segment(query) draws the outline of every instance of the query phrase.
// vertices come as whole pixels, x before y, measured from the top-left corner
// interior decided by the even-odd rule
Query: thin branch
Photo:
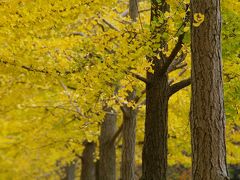
[[[174,59],[168,68],[167,72],[169,73],[175,70],[176,70],[176,67],[184,61],[187,55],[187,53],[183,53],[177,58],[175,58],[175,61]],[[177,70],[178,69],[180,68],[177,68]]]
[[[182,89],[190,85],[191,83],[191,78],[189,78],[184,80],[183,80],[170,86],[169,92],[168,95],[170,97],[177,92]]]
[[[185,34],[185,32],[183,32],[183,33],[179,35],[178,40],[178,41],[172,51],[170,55],[167,59],[167,61],[163,67],[162,72],[165,73],[168,69],[171,64],[176,57],[178,53],[181,49],[182,47],[183,41]],[[187,23],[187,22],[189,19],[189,10],[188,12],[189,5],[187,5],[185,10],[186,14],[181,26],[180,27],[177,31],[176,36],[181,28],[186,27]]]
[[[129,9],[126,10],[119,15],[122,17],[126,17],[129,13]],[[147,8],[149,9],[138,10],[138,13],[147,12],[145,11],[150,11],[151,9],[152,8]]]
[[[141,94],[138,96],[136,96],[136,98],[134,100],[135,103],[137,104],[141,98],[141,96],[142,98],[145,93],[146,93],[146,89],[145,88],[142,92],[141,90]]]
[[[9,62],[2,60],[0,60],[0,64],[1,63],[8,65],[9,65],[23,69],[31,72],[35,72],[44,74],[51,75],[51,73],[49,71],[45,70],[36,69],[30,66],[22,65],[18,65],[14,63]],[[56,72],[59,76],[60,75],[62,74],[67,75],[71,73],[75,73],[78,71],[65,71],[65,73],[61,73],[60,71],[56,70]],[[76,90],[76,88],[71,86],[67,85],[67,88],[74,90]]]
[[[126,10],[122,13],[119,15],[122,17],[126,17],[129,13],[129,9]]]
[[[139,11],[139,13],[146,12],[146,11],[150,11],[152,9],[150,8],[146,9],[144,9]]]
[[[120,30],[108,21],[106,19],[102,19],[102,21],[112,29],[117,31],[120,32]]]
[[[117,147],[120,142],[122,137],[122,133],[121,132],[115,142],[115,146]]]
[[[84,36],[86,35],[82,32],[73,32],[69,35],[80,36]]]
[[[183,44],[183,40],[185,35],[185,33],[181,33],[183,34],[179,35],[178,40],[169,57],[167,57],[167,60],[163,67],[162,71],[164,72],[162,73],[165,73],[170,65],[173,61],[177,55],[178,53],[181,49]]]
[[[186,27],[186,25],[190,18],[189,4],[186,4],[186,6],[185,13],[186,13],[183,21],[182,24],[178,29],[176,33],[176,36],[178,34],[180,30],[184,27]]]
[[[170,64],[176,56],[181,49],[182,47],[183,41],[185,34],[186,33],[183,33],[179,35],[177,44],[175,46],[172,51],[170,55],[167,59],[168,59],[168,63],[170,66]]]
[[[113,19],[117,21],[120,23],[124,24],[124,25],[128,24],[132,24],[132,22],[124,20],[120,20],[116,18]]]
[[[143,101],[138,104],[137,103],[137,108],[138,110],[141,106],[146,104],[146,99],[143,100]]]
[[[75,90],[77,90],[77,88],[69,85],[66,85],[68,89]]]
[[[86,116],[81,112],[81,111],[78,105],[75,104],[77,103],[73,101],[71,95],[68,91],[67,86],[62,82],[64,81],[59,80],[59,82],[63,88],[65,92],[65,93],[67,96],[70,102],[71,105],[72,103],[72,106],[76,108],[77,113],[84,117]]]
[[[0,62],[1,63],[8,65],[14,66],[20,68],[24,69],[31,72],[36,72],[50,75],[52,74],[47,70],[34,68],[30,66],[22,65],[18,65],[18,64],[6,61],[5,61],[1,59]],[[62,75],[67,75],[73,73],[75,73],[79,72],[77,70],[69,71],[61,72],[57,70],[54,71],[59,75],[64,74]]]
[[[139,80],[140,80],[145,83],[148,84],[149,82],[146,78],[142,77],[142,76],[135,73],[131,72],[131,75]]]
[[[187,68],[183,68],[181,72],[180,71],[178,75],[181,76],[187,71]]]
[[[186,71],[186,68],[185,67],[189,64],[186,63],[181,64],[177,65],[168,72],[169,73],[176,70],[181,69],[183,69],[183,71]],[[179,76],[182,76],[180,74],[182,73],[179,73]]]
[[[18,65],[14,63],[6,61],[1,59],[0,62],[4,64],[13,66],[18,67],[24,69],[28,71],[35,72],[41,72],[39,73],[49,74],[49,72],[45,70],[35,69],[29,66],[22,65]]]
[[[181,69],[187,66],[187,65],[186,61],[185,63],[177,65],[174,69],[174,70]]]
[[[178,74],[179,77],[183,75],[187,70],[187,68],[183,68],[182,71],[181,70]],[[175,78],[171,78],[173,79],[169,79],[168,84],[169,85],[170,85],[177,79]],[[184,65],[184,64],[183,63],[183,65]]]
[[[177,67],[181,67],[182,68],[183,66],[182,72],[181,70],[178,74],[178,77],[182,76],[187,70],[188,69],[184,66],[187,66],[187,63],[183,63],[185,64],[182,64],[176,67],[176,68],[174,69],[179,69],[181,68],[177,68]],[[175,83],[173,82],[177,79],[175,78],[170,79],[168,81],[168,85],[171,85],[173,83]]]

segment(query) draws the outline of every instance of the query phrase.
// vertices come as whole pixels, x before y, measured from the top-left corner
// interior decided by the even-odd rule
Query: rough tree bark
[[[167,135],[168,129],[167,125],[168,103],[168,98],[167,94],[168,88],[168,79],[167,75],[157,76],[156,70],[154,74],[148,74],[148,79],[151,78],[153,82],[149,85],[147,85],[146,98],[146,113],[145,132],[145,136],[143,150],[143,172],[142,179],[145,180],[166,180],[167,158]],[[160,63],[155,63],[156,68],[160,66]]]
[[[98,179],[101,180],[115,180],[116,178],[116,151],[114,141],[112,141],[116,131],[116,122],[117,116],[115,111],[111,108],[106,108],[105,111],[107,112],[103,123],[101,126],[100,143],[100,158],[98,164],[98,175],[99,175]]]
[[[84,142],[84,146],[85,146],[82,156],[82,160],[81,175],[81,180],[95,180],[96,176],[96,172],[94,158],[95,147],[95,143],[93,142]]]
[[[225,129],[225,119],[223,93],[222,69],[221,50],[221,23],[220,4],[220,0],[191,0],[191,8],[192,24],[194,20],[193,17],[195,13],[202,13],[205,17],[203,23],[198,27],[191,26],[192,72],[192,89],[191,110],[190,117],[191,121],[192,165],[192,178],[195,180],[223,180],[228,179],[226,160]]]
[[[134,180],[135,178],[135,152],[136,132],[136,123],[137,109],[133,109],[132,107],[127,107],[127,105],[125,105],[121,107],[123,114],[123,124],[122,135],[123,139],[122,144],[122,153],[121,172],[121,179],[126,180]],[[136,97],[136,91],[134,90],[133,92],[128,94],[128,100],[134,100]]]

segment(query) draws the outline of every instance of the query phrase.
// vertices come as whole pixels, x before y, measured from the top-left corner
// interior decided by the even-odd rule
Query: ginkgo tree
[[[74,153],[81,154],[82,148],[81,144],[84,139],[73,137],[81,137],[90,141],[97,140],[99,130],[98,125],[102,120],[104,114],[101,103],[103,99],[111,98],[113,89],[108,83],[114,83],[114,79],[121,79],[121,73],[124,77],[128,68],[126,55],[118,53],[112,55],[107,51],[108,47],[103,49],[96,43],[101,39],[99,35],[108,37],[101,43],[110,45],[110,50],[113,51],[112,47],[119,48],[115,44],[111,42],[111,38],[118,38],[123,36],[111,28],[111,24],[99,17],[86,17],[82,18],[80,8],[75,14],[73,9],[80,7],[87,11],[92,5],[87,3],[65,2],[72,6],[62,8],[62,2],[50,2],[38,1],[34,2],[22,1],[11,1],[0,4],[6,9],[3,24],[2,34],[1,63],[5,66],[1,66],[3,75],[2,76],[6,84],[10,85],[8,81],[14,80],[11,84],[12,86],[11,91],[14,95],[17,91],[22,99],[18,98],[19,101],[3,99],[3,107],[13,107],[13,112],[7,114],[1,118],[4,119],[8,117],[12,120],[5,124],[6,129],[3,134],[3,138],[11,134],[10,126],[14,127],[13,124],[19,122],[18,133],[23,134],[22,126],[31,129],[31,132],[35,132],[33,127],[38,127],[36,130],[37,135],[28,133],[25,134],[27,139],[23,138],[22,142],[28,144],[30,149],[37,149],[35,150],[29,150],[31,155],[27,154],[27,156],[18,148],[11,147],[9,152],[14,151],[19,155],[19,159],[24,161],[24,156],[33,159],[33,163],[43,163],[35,166],[29,161],[28,165],[32,167],[38,167],[39,175],[52,170],[47,164],[59,166],[59,162],[73,159]],[[34,118],[39,117],[39,121],[26,120],[25,126],[18,118],[10,118],[17,112],[21,114],[17,117],[24,119],[31,115]],[[118,68],[117,61],[113,65],[111,57],[125,57],[118,59],[122,60],[126,70]],[[22,166],[14,173],[21,173],[20,177],[30,176],[35,175],[35,172],[24,173],[21,168],[28,169]],[[75,130],[65,130],[61,133],[61,127],[65,127],[69,128],[73,126]],[[56,122],[52,121],[54,117],[60,120],[60,126],[56,126]],[[42,142],[35,140],[36,148],[32,141],[32,136],[42,140]],[[46,155],[53,157],[46,162],[43,160]],[[9,90],[9,87],[3,85],[2,92]],[[39,96],[34,97],[33,90],[36,85],[36,92]],[[98,14],[96,8],[91,8],[93,14]],[[49,118],[49,121],[42,121],[40,117]],[[5,33],[14,33],[7,39]],[[69,144],[78,146],[78,148],[69,148]],[[54,149],[56,143],[60,146],[59,150]],[[7,91],[7,98],[11,99],[11,94]],[[13,77],[19,76],[20,82]],[[47,93],[45,98],[42,88]],[[49,149],[53,149],[52,154],[49,154]],[[124,47],[124,41],[122,41],[121,47]],[[105,28],[109,31],[106,32],[101,28]],[[127,42],[128,35],[124,35]],[[35,156],[43,158],[38,160]],[[69,138],[64,136],[69,133]],[[63,149],[67,155],[63,155]],[[42,129],[40,134],[38,128]],[[81,26],[83,22],[86,26]],[[84,98],[80,94],[85,94]],[[7,170],[11,168],[5,166]],[[113,71],[116,76],[112,75]],[[71,134],[76,131],[75,135]],[[70,90],[74,88],[74,92]],[[3,112],[7,111],[3,108]],[[14,136],[10,138],[18,138]],[[25,146],[24,150],[28,150]],[[65,16],[65,21],[62,21]],[[18,9],[12,7],[19,7]]]
[[[186,15],[186,8],[187,1],[176,2],[171,0],[166,1],[172,9],[161,14],[159,21],[166,20],[165,26],[166,32],[156,37],[152,35],[152,28],[157,21],[153,21],[150,28],[150,1],[139,1],[139,15],[136,23],[132,23],[130,18],[125,14],[128,7],[127,1],[108,1],[93,0],[78,1],[74,0],[53,1],[37,0],[33,1],[25,0],[9,0],[0,2],[0,12],[1,16],[0,29],[0,115],[1,126],[0,139],[0,179],[16,178],[23,179],[46,178],[57,178],[65,176],[61,168],[72,163],[77,158],[82,156],[86,141],[96,143],[97,151],[94,158],[98,159],[98,148],[100,128],[106,114],[103,108],[106,104],[117,112],[120,120],[120,107],[124,105],[133,109],[140,105],[139,116],[137,123],[136,156],[136,164],[140,165],[143,161],[141,156],[144,128],[144,87],[147,82],[145,75],[146,68],[149,74],[153,73],[154,67],[148,58],[156,55],[154,50],[158,50],[168,57],[178,40],[179,33],[186,33],[182,50],[184,54],[178,54],[180,59],[186,58],[185,62],[189,63],[189,46],[188,25],[180,27]],[[190,141],[188,119],[189,95],[189,88],[171,97],[169,104],[169,165],[184,164],[186,168],[190,166]],[[237,113],[239,109],[238,92],[236,84],[239,77],[237,72],[228,67],[238,68],[230,60],[238,61],[236,56],[237,42],[231,38],[231,34],[236,24],[226,27],[224,43],[231,42],[234,46],[226,46],[224,53],[226,74],[225,78],[229,81],[226,85],[227,115],[230,119],[227,133],[230,152],[230,162],[239,163],[237,147],[239,120]],[[170,77],[168,83],[172,84],[189,77],[189,69],[183,61],[175,68],[169,69]],[[232,11],[228,2],[223,7],[226,23],[233,16],[238,16],[237,11]],[[141,105],[127,99],[128,91],[132,91],[136,87],[136,95],[141,97]],[[166,49],[155,46],[162,37],[168,45]],[[196,19],[196,27],[204,21],[200,13]],[[115,145],[119,146],[119,136]],[[116,159],[120,159],[118,151]],[[119,127],[122,122],[118,120]],[[229,52],[233,58],[229,58]],[[234,133],[231,127],[235,127]],[[157,55],[157,60],[161,57]]]

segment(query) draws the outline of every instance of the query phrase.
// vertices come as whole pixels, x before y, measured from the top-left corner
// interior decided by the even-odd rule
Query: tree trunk
[[[96,173],[94,160],[95,144],[94,142],[84,142],[85,149],[84,150],[82,156],[82,161],[81,176],[81,180],[95,180],[96,176],[95,172]]]
[[[64,168],[65,170],[66,175],[65,176],[62,180],[74,180],[75,178],[75,167],[76,169],[75,164],[74,162],[72,163],[69,165],[68,165]]]
[[[106,113],[104,121],[101,127],[100,144],[100,153],[99,166],[98,164],[99,170],[98,169],[99,176],[99,180],[115,180],[116,178],[116,153],[114,141],[112,141],[114,135],[116,130],[116,122],[117,116],[115,111],[111,108],[106,108],[107,113]]]
[[[138,13],[138,0],[129,0],[129,13],[130,17],[133,21],[137,21]]]
[[[192,65],[192,89],[191,110],[190,117],[191,121],[192,165],[192,178],[195,180],[223,180],[228,179],[226,160],[225,129],[225,119],[223,95],[222,66],[221,55],[221,25],[220,4],[220,0],[191,0],[192,24],[193,22],[193,14],[198,13],[204,14],[205,18],[203,22],[199,27],[195,27],[192,25],[191,30]]]
[[[142,160],[143,162],[142,173],[142,180],[166,180],[167,160],[167,147],[168,125],[168,89],[169,89],[167,72],[162,73],[161,69],[164,65],[164,59],[161,57],[160,61],[157,57],[157,51],[155,56],[148,59],[153,63],[154,74],[147,72],[147,78],[148,82],[146,88],[146,109],[145,132]],[[161,17],[161,13],[164,13],[168,8],[168,6],[164,0],[160,2],[157,0],[152,0],[151,11],[151,22],[152,22]],[[164,32],[164,26],[158,24],[152,33],[154,38],[159,33]],[[164,42],[162,41],[159,47],[165,47]]]
[[[168,117],[167,118],[168,112],[168,98],[167,94],[168,90],[168,79],[167,75],[163,76],[157,76],[155,73],[153,74],[148,73],[148,79],[152,77],[152,81],[151,85],[147,85],[146,94],[146,111],[145,132],[145,136],[143,150],[143,175],[142,180],[166,180],[167,158],[167,141],[168,127],[167,123]]]
[[[127,107],[127,105],[122,106],[123,118],[123,126],[122,133],[123,137],[122,148],[122,153],[121,172],[121,179],[126,180],[134,180],[135,178],[135,151],[136,131],[136,123],[137,109],[132,109],[131,107]],[[128,100],[134,100],[136,91],[135,90],[131,93],[129,93]]]
[[[123,114],[123,126],[122,133],[123,137],[122,148],[122,152],[121,173],[121,179],[126,180],[134,180],[135,178],[135,152],[136,132],[136,123],[137,109],[131,109],[133,108],[126,106],[128,105],[124,105],[121,107]],[[133,21],[137,21],[138,11],[138,0],[129,0],[129,11],[130,17]],[[128,92],[128,101],[134,100],[136,97],[136,90],[132,91],[134,92]]]

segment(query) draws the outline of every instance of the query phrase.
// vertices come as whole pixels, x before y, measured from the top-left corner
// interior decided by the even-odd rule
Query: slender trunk
[[[135,152],[136,132],[136,123],[137,109],[132,109],[131,107],[127,107],[127,105],[123,105],[121,108],[123,113],[123,126],[122,133],[123,137],[122,146],[122,152],[121,173],[121,179],[126,180],[134,180],[135,178]],[[138,11],[138,0],[129,0],[129,11],[130,17],[133,21],[137,21]],[[134,92],[128,92],[128,101],[134,100],[136,97],[136,90],[132,91]]]
[[[138,13],[138,0],[129,0],[129,13],[130,17],[133,21],[137,21]]]
[[[115,180],[116,178],[116,152],[114,142],[112,140],[116,130],[116,122],[117,116],[115,111],[111,108],[106,108],[107,113],[106,113],[104,121],[101,127],[100,144],[100,153],[99,166],[98,164],[99,170],[98,169],[99,176],[99,180]]]
[[[62,180],[74,180],[75,178],[75,167],[76,169],[75,164],[74,162],[70,164],[65,167],[65,171],[66,175],[65,176]]]
[[[94,157],[95,147],[95,143],[93,142],[85,142],[84,144],[85,148],[82,155],[82,161],[81,176],[81,180],[95,180],[96,176],[95,172],[96,172],[95,168]]]
[[[191,32],[192,64],[192,88],[191,111],[191,116],[190,114],[191,121],[192,155],[192,178],[195,180],[223,180],[228,179],[226,160],[225,129],[225,119],[223,95],[222,66],[221,55],[221,25],[220,4],[220,0],[191,0],[191,8],[192,18],[195,13],[202,13],[205,17],[203,23],[198,27],[191,26]]]
[[[123,112],[123,128],[122,133],[123,137],[122,148],[122,153],[121,172],[121,178],[124,180],[134,180],[135,178],[135,151],[136,131],[136,122],[137,110],[133,110],[132,108],[128,108],[127,112]]]
[[[137,109],[133,109],[132,107],[127,107],[127,105],[122,106],[123,118],[123,125],[122,134],[123,138],[122,147],[122,153],[121,172],[121,179],[126,180],[134,180],[135,178],[135,151],[136,131],[136,123]],[[131,100],[135,98],[136,91],[135,90],[131,93],[129,93],[128,100]]]
[[[160,61],[157,57],[157,51],[156,55],[148,59],[153,63],[154,73],[147,72],[147,77],[148,83],[146,87],[146,112],[145,129],[145,133],[142,160],[143,160],[142,175],[142,180],[166,180],[167,162],[167,146],[168,124],[168,91],[169,89],[167,72],[163,73],[161,69],[164,65],[164,59],[161,57]],[[168,6],[164,0],[160,2],[157,0],[153,0],[151,10],[151,22],[152,22],[161,17],[161,13],[164,13],[168,8]],[[153,37],[156,37],[157,34],[163,32],[165,27],[158,24],[155,28],[152,33]],[[162,41],[159,47],[165,47],[165,43]]]

